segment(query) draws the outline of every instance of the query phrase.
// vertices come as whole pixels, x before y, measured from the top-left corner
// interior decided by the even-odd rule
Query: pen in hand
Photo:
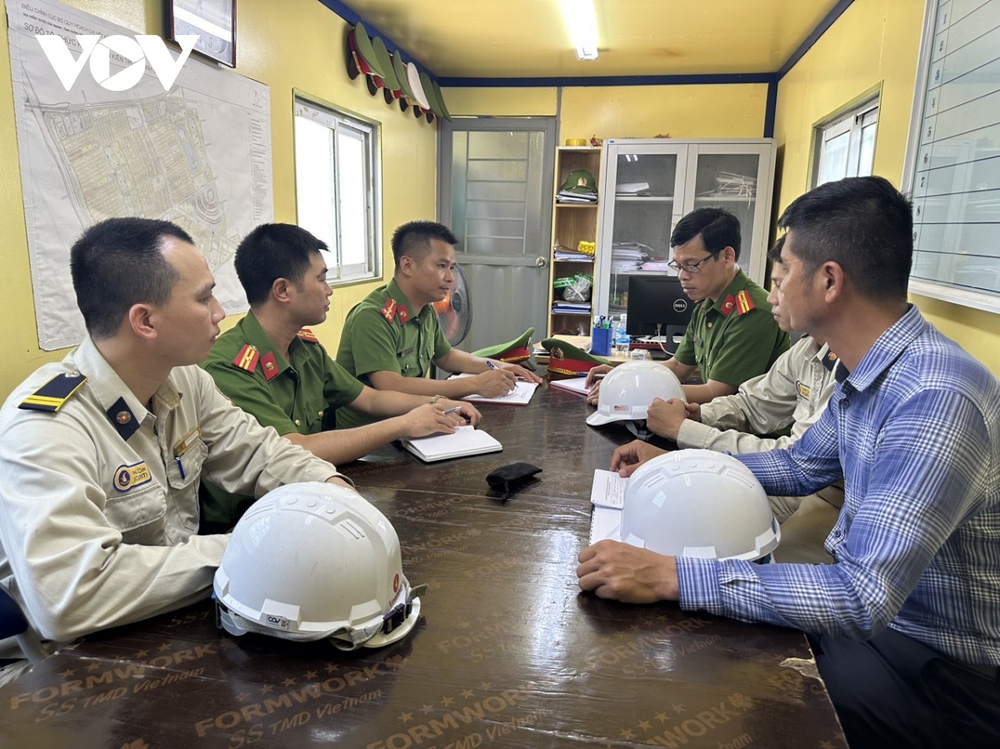
[[[443,410],[443,414],[447,415],[459,412],[461,409],[460,405],[455,407],[453,407]]]

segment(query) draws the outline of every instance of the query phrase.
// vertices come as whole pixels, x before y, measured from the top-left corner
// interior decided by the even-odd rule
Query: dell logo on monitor
[[[680,313],[685,311],[688,307],[688,302],[683,299],[675,299],[673,302],[672,307],[674,311]]]

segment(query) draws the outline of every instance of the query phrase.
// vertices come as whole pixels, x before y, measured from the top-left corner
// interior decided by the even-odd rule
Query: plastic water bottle
[[[630,339],[627,333],[627,313],[622,313],[619,319],[615,322],[613,339],[614,343],[615,355],[618,357],[628,358],[629,354],[629,349]]]

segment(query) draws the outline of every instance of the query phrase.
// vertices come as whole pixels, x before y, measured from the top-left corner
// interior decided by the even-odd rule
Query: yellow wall
[[[385,104],[381,96],[371,97],[362,78],[352,81],[346,75],[344,46],[347,27],[341,18],[314,0],[240,0],[238,10],[237,72],[270,86],[275,221],[295,222],[292,123],[293,87],[382,124],[383,236],[383,270],[391,277],[393,264],[388,241],[395,226],[409,220],[435,218],[437,126]],[[5,166],[0,172],[0,276],[4,281],[0,302],[5,364],[0,373],[0,399],[43,362],[62,358],[66,352],[43,352],[38,349],[29,269],[7,45],[6,24],[0,30],[0,149]],[[162,2],[158,0],[77,0],[69,4],[140,33],[163,34]],[[345,312],[377,284],[371,283],[335,289],[328,320],[315,330],[326,346],[336,349]]]
[[[901,185],[923,15],[923,3],[912,0],[856,0],[779,83],[774,135],[779,143],[777,214],[809,187],[809,162],[813,128],[817,123],[872,88],[882,87],[873,172]],[[926,318],[992,370],[1000,375],[1000,320],[993,314],[915,295],[910,299],[919,306]]]
[[[560,116],[559,142],[564,143],[567,138],[651,138],[665,133],[677,138],[762,137],[766,104],[766,84],[719,84],[715,85],[576,87],[550,88],[446,88],[445,95],[452,115],[539,116]]]

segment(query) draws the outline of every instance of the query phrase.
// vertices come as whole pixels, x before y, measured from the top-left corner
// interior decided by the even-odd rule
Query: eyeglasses
[[[690,274],[696,274],[700,272],[702,266],[710,260],[718,258],[718,253],[714,253],[703,259],[694,263],[679,264],[672,260],[667,263],[668,267],[677,272],[683,271]]]

